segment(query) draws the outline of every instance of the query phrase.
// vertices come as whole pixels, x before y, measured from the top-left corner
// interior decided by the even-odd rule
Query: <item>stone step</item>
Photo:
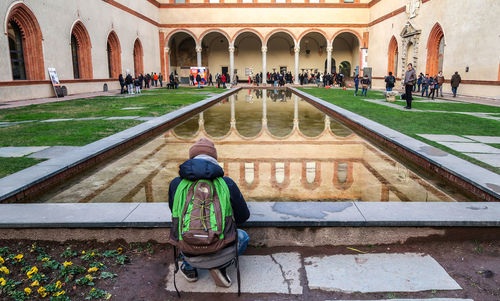
[[[303,290],[300,284],[300,275],[301,261],[300,254],[296,253],[277,253],[272,255],[256,256],[240,256],[241,285],[241,293],[267,293],[290,294],[301,295]],[[182,292],[190,292],[207,293],[211,292],[222,293],[237,293],[236,270],[233,265],[227,270],[233,284],[230,288],[221,288],[216,286],[207,270],[199,270],[199,278],[197,282],[191,283],[186,280],[179,271],[176,275],[176,282],[178,289]],[[167,291],[175,291],[173,283],[173,277],[174,265],[171,263],[166,287]]]
[[[447,273],[431,256],[413,253],[406,253],[402,254],[370,254],[348,255],[338,255],[318,257],[308,257],[304,259],[309,289],[318,289],[328,291],[334,291],[350,293],[357,292],[365,293],[386,292],[413,292],[433,290],[461,290],[460,286]]]
[[[305,277],[309,290],[334,291],[347,293],[410,292],[437,290],[461,290],[461,288],[431,256],[414,253],[394,254],[370,254],[348,255],[316,256],[301,258],[300,253],[278,253],[269,255],[240,256],[241,272],[241,292],[246,293],[271,293],[301,295],[304,289],[299,280]],[[216,287],[207,270],[199,270],[199,280],[194,283],[187,282],[180,272],[176,275],[177,286],[181,292],[208,293],[235,293],[237,290],[235,269],[233,265],[227,270],[234,284],[229,289]],[[167,278],[166,291],[174,291],[173,278],[174,265],[170,264]],[[460,299],[426,299],[430,300],[462,300]]]

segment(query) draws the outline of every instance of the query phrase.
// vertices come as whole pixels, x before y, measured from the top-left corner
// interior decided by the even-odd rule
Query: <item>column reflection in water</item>
[[[57,202],[167,202],[168,182],[177,176],[179,165],[188,158],[188,150],[196,140],[205,137],[213,140],[217,148],[219,160],[226,174],[236,181],[247,201],[454,201],[450,197],[430,184],[365,140],[354,134],[347,128],[288,91],[272,90],[242,90],[171,130],[93,172],[87,177],[76,181],[66,189],[51,195],[48,201]]]

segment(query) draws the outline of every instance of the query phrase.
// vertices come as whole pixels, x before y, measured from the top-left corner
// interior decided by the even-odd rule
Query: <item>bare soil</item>
[[[247,255],[263,255],[281,252],[299,252],[303,257],[314,255],[360,254],[346,248],[350,247],[369,253],[397,253],[412,252],[428,254],[436,260],[463,289],[456,291],[430,291],[414,293],[376,293],[372,294],[329,292],[308,289],[304,269],[300,270],[302,284],[304,288],[303,296],[272,294],[244,294],[239,298],[234,294],[220,294],[182,293],[182,300],[330,300],[369,300],[399,298],[457,298],[472,299],[476,301],[500,301],[500,240],[493,241],[462,241],[416,242],[401,244],[366,246],[342,246],[309,248],[305,247],[247,248]],[[111,300],[146,300],[150,301],[177,300],[176,294],[165,290],[168,267],[173,261],[172,249],[169,245],[155,243],[130,245],[122,241],[116,241],[111,243],[83,242],[67,242],[63,244],[51,242],[36,242],[40,246],[45,247],[51,256],[58,258],[63,250],[68,246],[75,250],[114,250],[121,247],[131,262],[124,265],[109,265],[108,270],[119,275],[113,279],[99,280],[95,286],[112,294]],[[0,241],[0,248],[6,246],[12,249],[29,248],[33,242],[29,241]],[[85,293],[76,289],[72,292],[70,288],[67,295],[73,300],[84,300]],[[0,300],[10,300],[1,295]]]

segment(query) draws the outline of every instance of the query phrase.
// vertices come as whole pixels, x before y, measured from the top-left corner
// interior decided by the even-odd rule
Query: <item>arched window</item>
[[[72,54],[73,72],[75,80],[80,78],[79,66],[78,57],[78,50],[77,41],[74,35],[72,33],[71,38],[71,50]]]
[[[136,39],[134,46],[133,54],[134,60],[134,67],[135,75],[137,76],[144,73],[143,62],[143,49],[141,43],[139,39]]]
[[[73,66],[74,79],[82,78],[89,79],[93,78],[92,62],[91,53],[91,45],[90,38],[87,31],[82,23],[79,20],[74,26],[72,30],[71,39],[71,47]]]
[[[397,76],[398,64],[398,46],[396,38],[393,36],[391,39],[388,50],[388,68],[387,73],[392,72],[395,77]]]
[[[114,31],[109,34],[107,44],[108,69],[110,78],[117,78],[121,72],[121,53],[120,44],[117,36]]]
[[[38,23],[33,13],[23,4],[16,4],[11,10],[7,19],[7,30],[9,42],[9,46],[12,74],[14,80],[41,80],[45,78],[42,45],[42,34]]]
[[[16,80],[25,80],[26,76],[24,60],[23,54],[22,39],[21,31],[19,27],[15,22],[11,21],[8,24],[8,32],[9,46],[13,79]]]
[[[442,28],[437,22],[432,29],[428,39],[427,48],[427,62],[426,71],[430,76],[434,76],[440,71],[442,71],[443,62],[444,44],[444,34]]]

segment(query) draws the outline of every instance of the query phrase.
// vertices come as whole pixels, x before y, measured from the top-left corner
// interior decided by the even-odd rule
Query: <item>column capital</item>
[[[333,51],[333,47],[332,46],[328,46],[327,48],[326,46],[326,51],[328,52],[332,52]]]
[[[233,46],[229,46],[228,49],[230,53],[234,53],[235,49],[235,47]]]
[[[168,47],[164,47],[164,51],[168,53],[170,50],[170,48]]]
[[[195,49],[197,53],[201,53],[202,51],[202,47],[198,47],[200,46],[196,47]]]
[[[264,53],[266,53],[268,49],[267,46],[262,46],[261,51]]]
[[[294,50],[295,53],[299,53],[300,51],[300,46],[296,46],[295,45]]]

